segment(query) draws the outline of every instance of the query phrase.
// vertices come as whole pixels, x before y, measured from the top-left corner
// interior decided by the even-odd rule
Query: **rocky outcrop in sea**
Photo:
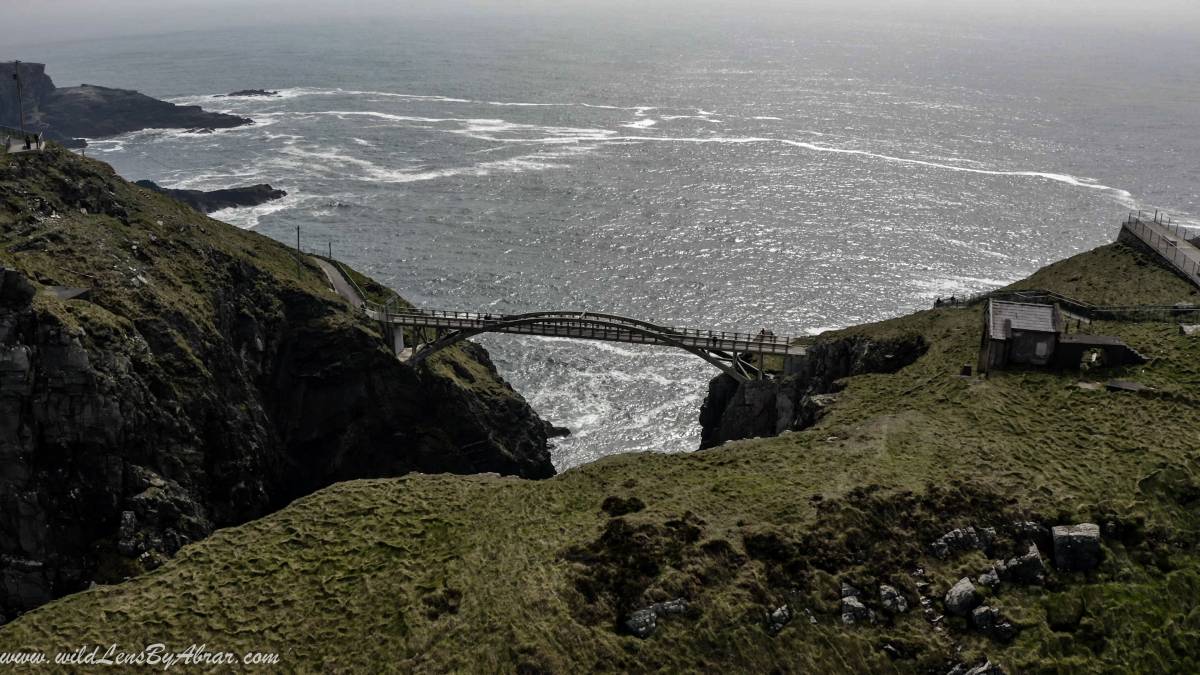
[[[139,180],[134,184],[171,197],[203,213],[210,213],[228,208],[255,206],[287,196],[287,191],[273,188],[270,184],[264,184],[207,191],[165,188],[149,180]]]

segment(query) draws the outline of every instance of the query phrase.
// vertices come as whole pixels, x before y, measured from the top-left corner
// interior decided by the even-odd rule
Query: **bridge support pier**
[[[393,351],[393,354],[399,357],[403,354],[406,348],[403,327],[387,322],[380,322],[385,341]]]

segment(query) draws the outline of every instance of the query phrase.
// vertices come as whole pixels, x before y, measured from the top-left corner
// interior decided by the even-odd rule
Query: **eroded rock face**
[[[864,336],[853,336],[812,345],[805,356],[793,358],[786,375],[778,379],[740,383],[724,373],[710,381],[708,394],[701,408],[700,421],[702,429],[701,448],[712,447],[731,440],[774,436],[789,430],[802,430],[815,424],[836,400],[838,380],[860,374],[895,372],[919,358],[928,347],[919,335],[880,342]]]
[[[108,335],[69,325],[29,304],[22,276],[8,270],[0,296],[26,299],[0,307],[0,555],[0,614],[9,616],[83,587],[92,580],[111,581],[161,563],[184,545],[220,527],[245,522],[336,480],[397,475],[410,471],[496,472],[531,477],[552,476],[542,421],[518,398],[485,398],[430,374],[416,373],[399,363],[365,333],[290,329],[285,313],[276,317],[232,317],[224,335],[205,335],[214,349],[200,355],[212,374],[166,372],[161,352],[177,349],[178,331],[199,329],[183,320],[146,322],[140,331]],[[491,366],[481,348],[470,347],[476,359]]]

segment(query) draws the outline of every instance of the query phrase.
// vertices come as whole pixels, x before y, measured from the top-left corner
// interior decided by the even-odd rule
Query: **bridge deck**
[[[734,354],[744,352],[760,353],[766,355],[799,355],[805,353],[805,346],[794,344],[795,339],[782,336],[665,327],[612,315],[583,312],[555,312],[515,315],[506,315],[434,310],[412,310],[396,311],[368,310],[372,318],[405,327],[505,333],[596,340],[640,344],[678,345],[698,349]]]

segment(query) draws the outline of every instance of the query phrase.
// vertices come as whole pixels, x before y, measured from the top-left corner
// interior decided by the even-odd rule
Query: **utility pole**
[[[22,87],[19,70],[21,62],[18,60],[14,62],[14,72],[12,77],[15,82],[17,98],[17,104],[19,119],[19,128],[23,135],[25,130],[24,124],[23,105]]]

